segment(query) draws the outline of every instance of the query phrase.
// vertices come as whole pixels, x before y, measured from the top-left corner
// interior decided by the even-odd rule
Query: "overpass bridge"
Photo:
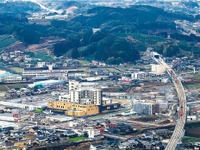
[[[175,150],[177,146],[181,140],[184,135],[185,132],[184,127],[186,122],[187,108],[187,104],[185,92],[183,86],[181,82],[178,78],[176,74],[169,65],[167,65],[158,53],[154,52],[152,54],[153,59],[159,64],[164,65],[166,68],[167,73],[171,76],[175,87],[178,95],[179,101],[179,108],[180,108],[179,112],[179,116],[177,121],[176,124],[175,128],[171,137],[167,145],[166,150]]]

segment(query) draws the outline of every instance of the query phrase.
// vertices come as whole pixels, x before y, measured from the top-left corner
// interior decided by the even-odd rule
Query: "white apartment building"
[[[151,67],[151,71],[153,74],[160,75],[164,74],[166,70],[166,67],[164,65],[152,64]]]
[[[93,82],[81,82],[74,80],[70,80],[69,83],[69,94],[70,92],[70,91],[81,88],[95,88],[97,85],[97,83]]]
[[[85,130],[88,134],[88,138],[94,138],[100,136],[101,136],[102,132],[101,134],[101,129],[87,128]]]
[[[102,105],[102,91],[99,89],[83,88],[79,88],[81,89],[76,89],[71,91],[70,93],[71,97],[71,102],[76,103],[91,104]]]
[[[144,72],[135,72],[137,73],[132,73],[131,75],[131,79],[136,79],[134,80],[141,79],[145,79],[146,75],[146,73]]]
[[[139,114],[142,115],[153,115],[157,113],[159,113],[159,104],[155,103],[150,103],[137,101],[137,103],[136,101],[133,105],[133,110]]]

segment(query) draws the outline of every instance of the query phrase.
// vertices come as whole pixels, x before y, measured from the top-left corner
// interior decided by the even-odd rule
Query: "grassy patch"
[[[42,110],[40,109],[36,109],[35,112],[38,113],[42,113]]]
[[[37,58],[41,59],[42,60],[49,61],[53,60],[52,56],[47,53],[48,52],[42,51],[41,52],[37,52],[34,57]]]
[[[12,38],[7,38],[5,39],[0,41],[0,51],[2,51],[8,47],[12,44],[16,42],[16,39]]]
[[[8,91],[8,87],[10,89],[17,89],[27,87],[27,84],[0,84],[0,91]]]
[[[115,68],[111,67],[99,67],[97,68],[89,68],[92,70],[108,70],[112,72],[121,72]]]
[[[183,138],[183,142],[200,142],[200,138],[186,137],[187,138]]]
[[[0,41],[4,39],[9,37],[11,35],[0,35]]]
[[[200,80],[200,74],[194,74],[193,77],[194,80]]]
[[[164,38],[157,36],[142,34],[132,34],[133,38],[137,40],[142,41],[145,43],[155,44],[155,43],[159,42],[163,42],[166,40]]]
[[[84,66],[89,66],[90,62],[86,60],[79,60],[80,63]]]
[[[79,137],[74,137],[67,139],[74,142],[82,140],[86,139],[85,138],[81,136]]]
[[[189,89],[196,89],[200,88],[200,83],[183,83],[184,86]]]
[[[10,69],[15,72],[15,73],[20,74],[22,73],[24,69],[23,68],[15,67],[11,67]]]
[[[8,87],[7,89],[5,85],[0,85],[0,91],[8,91]]]

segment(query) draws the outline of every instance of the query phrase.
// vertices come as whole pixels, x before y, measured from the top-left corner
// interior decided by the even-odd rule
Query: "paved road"
[[[104,136],[107,137],[121,140],[127,140],[128,138],[122,136],[116,135],[110,133],[106,134],[108,133],[103,133]]]
[[[183,86],[181,82],[178,78],[176,74],[163,60],[160,56],[159,54],[154,53],[153,56],[154,60],[158,63],[163,65],[166,66],[166,69],[168,73],[172,78],[174,84],[177,92],[178,93],[179,101],[179,109],[180,107],[179,117],[176,124],[174,131],[170,139],[166,148],[166,150],[175,150],[177,146],[181,140],[184,135],[185,131],[184,128],[186,120],[187,107],[186,100],[185,92]],[[155,57],[155,55],[159,56],[160,57]]]

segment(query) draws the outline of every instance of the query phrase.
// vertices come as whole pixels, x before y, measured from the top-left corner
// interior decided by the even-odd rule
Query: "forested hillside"
[[[158,8],[147,6],[133,6],[129,8],[120,8],[96,7],[89,9],[87,13],[74,18],[70,20],[52,20],[50,25],[29,24],[27,16],[29,16],[28,12],[33,11],[39,11],[38,7],[34,5],[34,8],[28,6],[32,5],[34,4],[27,3],[28,7],[22,8],[23,15],[19,15],[19,13],[12,12],[8,13],[0,13],[0,34],[13,34],[18,39],[22,41],[26,44],[36,44],[40,42],[41,37],[47,37],[52,36],[65,38],[65,41],[55,44],[53,51],[56,56],[60,56],[65,55],[74,58],[94,59],[104,61],[111,64],[116,64],[124,62],[133,62],[140,58],[139,51],[145,51],[147,47],[152,47],[160,53],[166,56],[180,56],[185,54],[184,52],[192,51],[193,53],[198,55],[200,52],[200,48],[196,43],[200,41],[200,37],[196,37],[195,35],[186,36],[178,32],[176,28],[175,20],[183,20],[194,21],[199,19],[199,15],[195,17],[178,13],[170,13]],[[99,30],[97,32],[93,32],[94,28]],[[170,36],[170,39],[166,38]]]

